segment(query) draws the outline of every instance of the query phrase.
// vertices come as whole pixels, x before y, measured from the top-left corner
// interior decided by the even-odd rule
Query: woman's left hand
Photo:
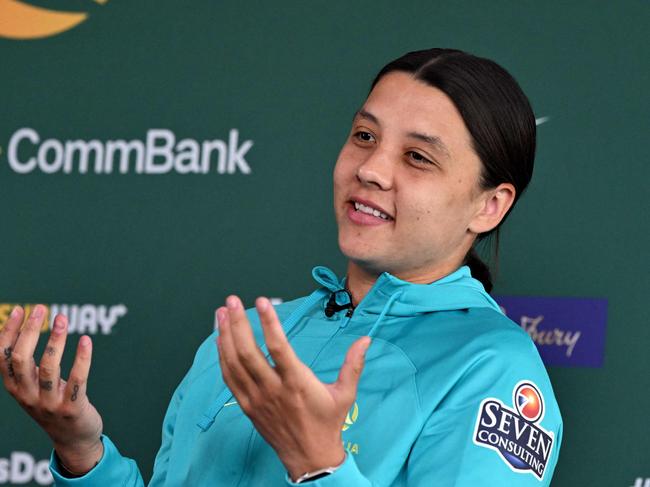
[[[329,384],[322,383],[309,368],[299,360],[287,339],[273,307],[267,298],[257,298],[256,305],[268,350],[275,364],[271,365],[255,342],[254,336],[240,299],[231,295],[226,301],[227,306],[217,309],[219,332],[217,343],[221,368],[224,380],[237,400],[242,410],[251,420],[258,431],[275,450],[293,480],[305,473],[340,464],[345,459],[341,430],[346,416],[355,399],[358,381],[363,368],[365,352],[370,344],[370,337],[362,337],[349,348],[336,382]]]

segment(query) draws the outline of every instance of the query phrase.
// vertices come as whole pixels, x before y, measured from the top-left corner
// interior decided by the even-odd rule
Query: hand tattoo
[[[15,373],[12,362],[11,363],[12,351],[12,347],[7,347],[3,349],[4,356],[4,360],[8,362],[8,376],[14,378],[15,378]]]
[[[49,380],[50,381],[39,381],[40,387],[42,389],[47,391],[51,391],[53,388],[53,381]]]
[[[73,392],[71,396],[71,401],[76,401],[78,396],[79,386],[80,385],[76,384],[73,387]]]
[[[46,352],[49,356],[53,356],[56,352],[55,348],[51,346],[47,346],[45,350],[45,354]]]

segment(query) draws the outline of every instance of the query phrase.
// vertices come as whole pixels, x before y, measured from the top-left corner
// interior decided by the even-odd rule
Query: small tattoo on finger
[[[73,387],[73,392],[71,396],[71,401],[76,401],[78,397],[79,385],[77,384],[76,383]]]
[[[8,376],[14,378],[15,378],[15,372],[13,366],[14,365],[10,362],[9,361],[8,368]]]
[[[49,380],[47,381],[39,381],[40,387],[42,389],[47,391],[51,391],[53,388],[53,381]]]
[[[57,350],[53,347],[48,345],[45,350],[45,353],[51,356],[55,355],[56,351]]]
[[[4,359],[8,361],[9,360],[11,359],[12,353],[12,347],[8,347],[4,348]]]

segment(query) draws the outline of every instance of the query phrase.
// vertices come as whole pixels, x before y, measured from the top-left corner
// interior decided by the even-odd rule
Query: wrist
[[[74,476],[83,476],[98,464],[102,457],[104,452],[104,447],[100,438],[96,442],[90,445],[78,445],[70,446],[54,445],[55,454],[59,464],[65,472]]]
[[[347,453],[344,453],[344,457],[342,462],[335,466],[328,467],[313,471],[306,472],[297,478],[291,479],[294,483],[299,484],[304,483],[308,483],[330,475],[343,466],[347,458]]]
[[[290,478],[295,482],[300,478],[310,473],[313,474],[330,469],[335,469],[344,463],[346,457],[346,453],[341,444],[341,446],[330,453],[326,455],[321,454],[315,459],[310,459],[308,458],[285,465]]]

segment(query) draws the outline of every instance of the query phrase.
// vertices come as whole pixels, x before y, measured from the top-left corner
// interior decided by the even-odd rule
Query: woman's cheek
[[[334,182],[343,182],[348,179],[350,179],[350,175],[354,173],[354,158],[351,152],[347,146],[344,146],[340,153],[334,168]]]

